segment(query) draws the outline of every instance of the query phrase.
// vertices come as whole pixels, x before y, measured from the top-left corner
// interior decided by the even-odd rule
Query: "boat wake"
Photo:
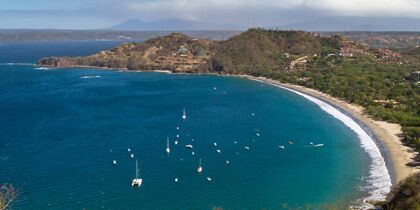
[[[38,67],[34,69],[38,70],[49,70],[52,68],[42,67]]]
[[[30,63],[0,63],[0,65],[7,66],[12,66],[16,65],[25,66],[33,66],[36,64]]]
[[[101,78],[101,76],[97,75],[93,75],[95,76],[83,76],[79,78],[84,79],[98,78]]]
[[[362,147],[368,154],[371,159],[371,163],[370,167],[369,176],[366,181],[367,185],[364,189],[368,190],[369,196],[365,197],[362,201],[363,208],[366,209],[373,206],[365,201],[382,201],[386,199],[386,196],[390,191],[392,185],[391,178],[384,159],[378,147],[374,141],[362,127],[350,117],[345,114],[341,112],[331,105],[323,101],[316,98],[292,89],[275,84],[271,83],[273,85],[292,92],[301,96],[316,104],[323,110],[334,117],[342,122],[348,127],[356,133],[360,141]]]

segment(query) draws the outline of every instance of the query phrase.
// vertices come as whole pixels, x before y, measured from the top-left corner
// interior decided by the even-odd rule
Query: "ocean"
[[[117,42],[67,42],[63,43],[33,43],[0,45],[0,183],[11,183],[18,189],[19,195],[13,204],[13,209],[244,209],[280,209],[310,205],[314,208],[324,205],[354,205],[360,199],[371,196],[374,190],[375,154],[370,152],[360,132],[335,114],[329,114],[319,104],[293,92],[266,84],[239,78],[210,75],[204,75],[109,71],[94,69],[69,68],[57,70],[32,66],[42,56],[67,56],[86,55],[115,46]],[[140,174],[144,184],[139,188],[131,188],[131,182],[135,175],[135,159],[139,162]],[[167,137],[170,141],[171,154],[165,154]],[[203,173],[196,173],[200,158],[202,162]],[[186,144],[192,144],[194,149],[185,149]],[[181,118],[185,108],[187,119]]]

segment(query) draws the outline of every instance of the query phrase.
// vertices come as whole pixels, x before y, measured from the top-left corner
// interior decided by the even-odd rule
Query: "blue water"
[[[34,66],[0,64],[0,182],[11,183],[19,189],[19,196],[13,205],[14,209],[209,209],[216,207],[227,209],[281,209],[285,203],[290,206],[317,205],[328,203],[341,203],[348,204],[363,195],[361,178],[368,175],[369,159],[360,146],[355,134],[343,124],[323,111],[316,105],[293,93],[249,80],[205,75],[179,75],[156,73],[134,73],[84,69],[37,70]],[[84,43],[59,43],[55,45],[37,45],[37,50],[29,44],[0,46],[0,63],[33,63],[40,57],[48,55],[85,55],[101,49],[112,47],[115,43],[88,42]],[[131,188],[131,181],[135,175],[135,158],[139,161],[143,185],[138,189]],[[171,151],[169,155],[164,154],[167,136],[171,138]],[[196,172],[199,157],[203,163],[203,175]],[[193,143],[195,155],[183,147]],[[309,147],[309,142],[322,143],[324,147]],[[183,121],[181,117],[183,107],[187,113],[187,120]],[[217,142],[222,154],[217,153],[212,142]],[[130,158],[126,148],[131,148],[134,158]],[[180,145],[173,145],[178,133]],[[286,150],[280,150],[277,145],[286,145]],[[101,76],[83,80],[83,76]],[[206,180],[207,175],[212,178],[212,183]],[[245,146],[250,146],[250,151],[243,150]],[[225,160],[230,160],[230,164],[225,164]],[[177,176],[179,183],[173,182]],[[10,53],[3,52],[6,47]],[[295,144],[289,145],[291,139]]]

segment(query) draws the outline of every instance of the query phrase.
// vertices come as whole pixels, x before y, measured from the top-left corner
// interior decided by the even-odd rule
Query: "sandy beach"
[[[403,145],[398,136],[402,133],[400,125],[372,119],[372,118],[363,112],[364,108],[358,105],[348,103],[348,102],[335,98],[329,95],[316,90],[296,85],[281,83],[274,80],[262,77],[255,77],[244,75],[238,76],[240,77],[269,84],[286,87],[312,96],[327,102],[346,111],[369,127],[373,131],[375,136],[384,143],[388,154],[392,163],[392,167],[387,170],[394,172],[395,182],[399,182],[415,172],[419,172],[420,169],[407,166],[406,164],[412,161],[412,160],[416,154],[411,148]]]

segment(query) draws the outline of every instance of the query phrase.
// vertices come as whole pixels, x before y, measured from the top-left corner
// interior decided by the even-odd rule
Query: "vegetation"
[[[4,184],[0,186],[0,210],[4,210],[10,208],[13,201],[17,196],[17,192],[14,187],[10,184]]]
[[[419,172],[400,183],[397,187],[393,189],[389,196],[389,202],[382,204],[382,208],[385,210],[420,210],[420,174]]]

